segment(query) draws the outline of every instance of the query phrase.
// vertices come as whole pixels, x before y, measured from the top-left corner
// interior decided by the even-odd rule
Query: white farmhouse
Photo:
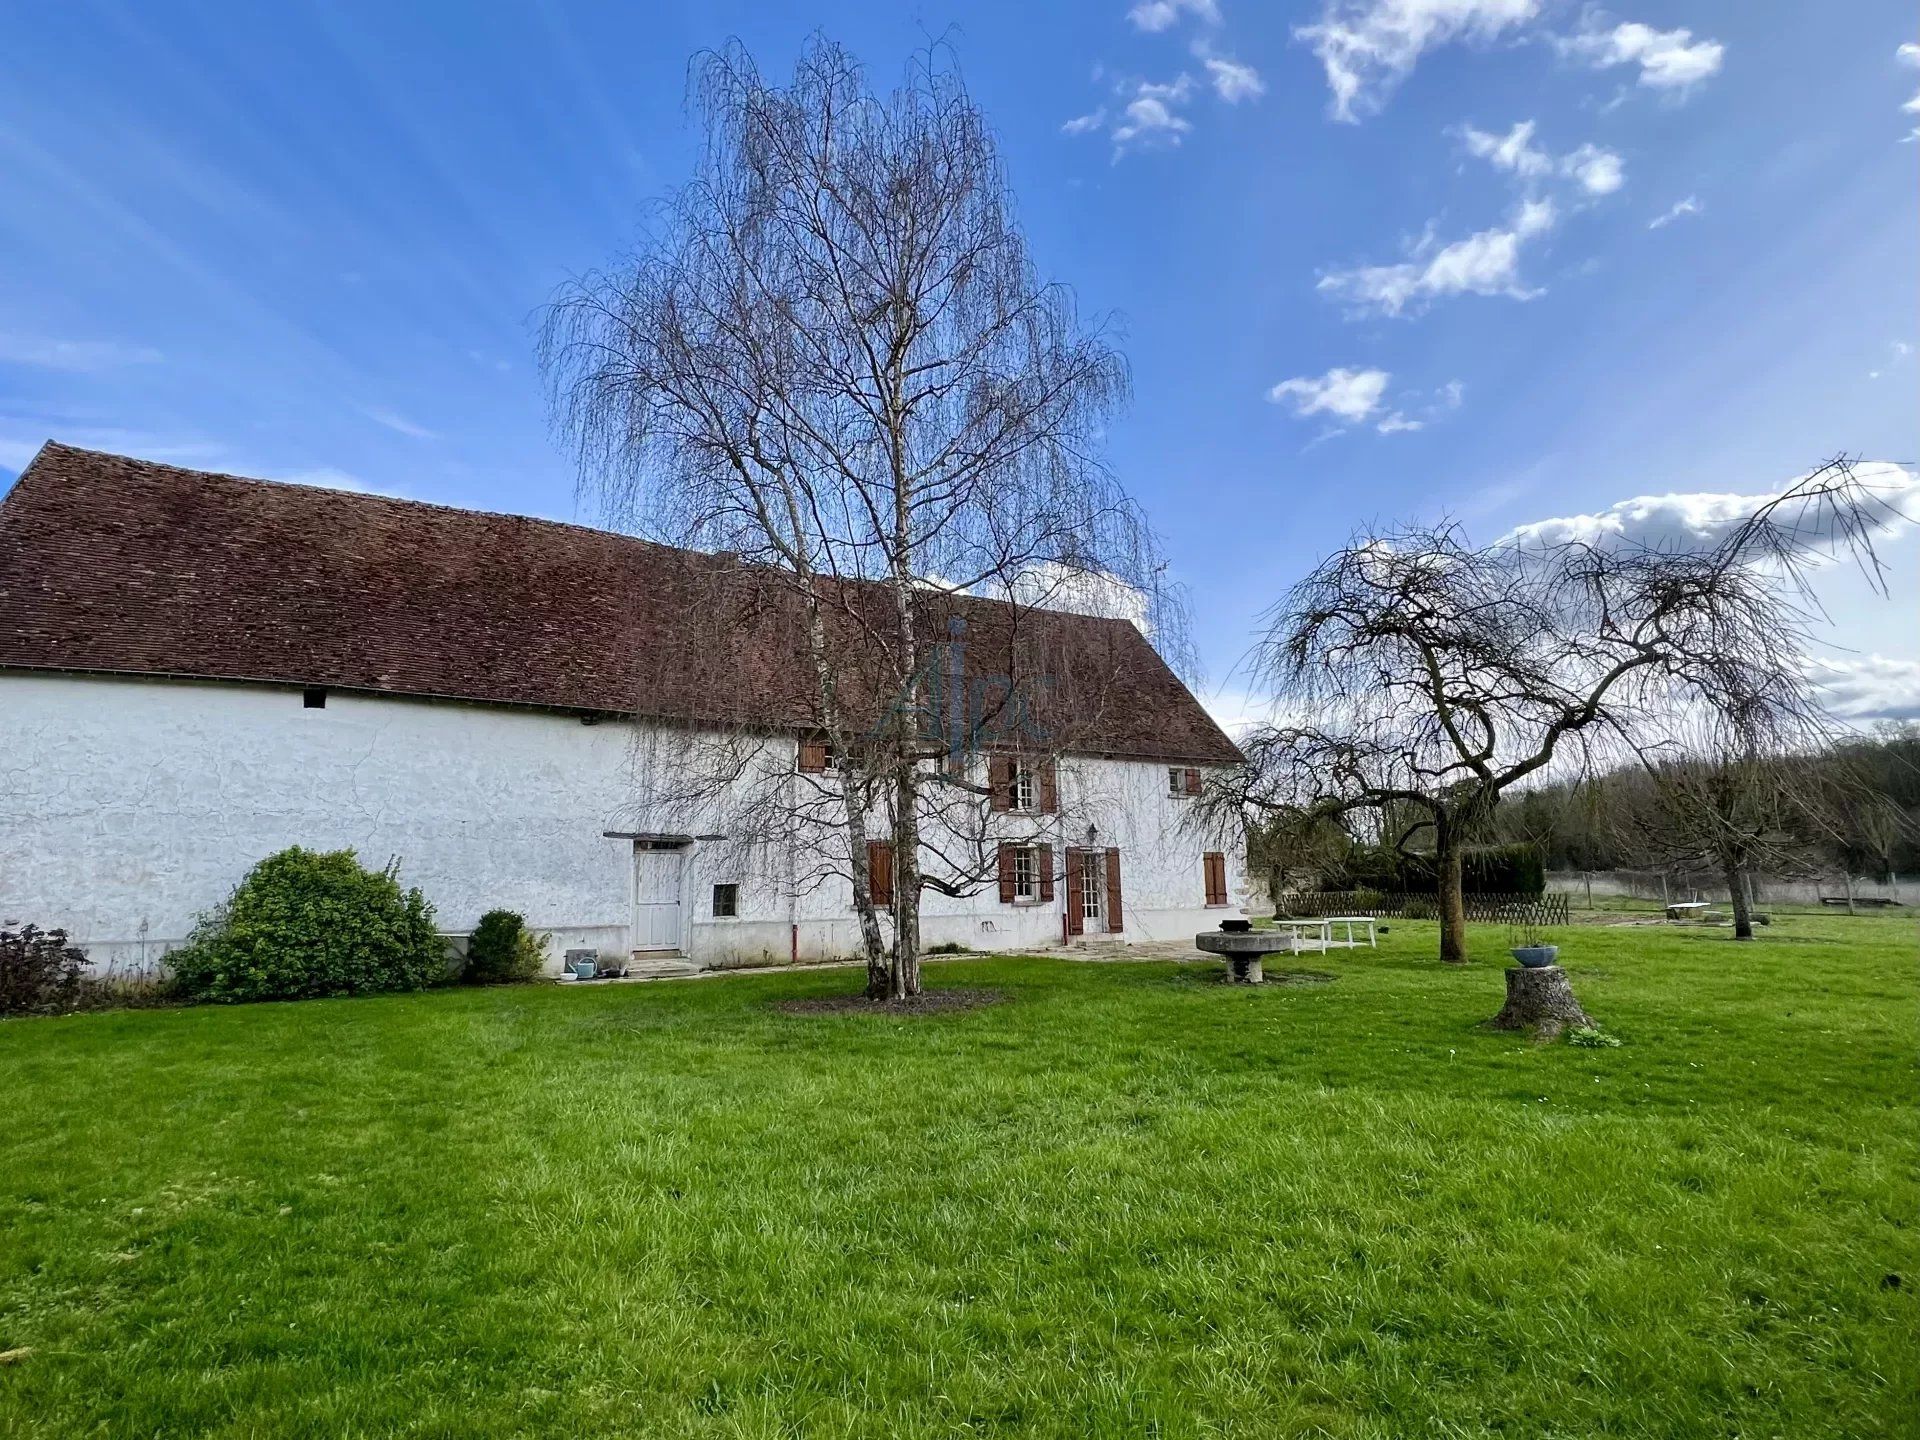
[[[832,796],[832,754],[803,724],[795,645],[782,615],[744,600],[752,567],[581,526],[197,472],[49,443],[0,502],[0,925],[64,926],[99,966],[151,967],[263,856],[289,845],[351,849],[425,891],[449,934],[504,906],[552,937],[552,963],[570,946],[716,968],[857,954],[844,838],[804,822],[807,795]],[[927,836],[924,942],[1011,951],[1085,940],[1182,939],[1235,913],[1242,838],[1201,824],[1195,797],[1210,769],[1238,762],[1237,750],[1129,621],[1047,612],[1048,643],[1037,648],[995,630],[1002,607],[956,600],[984,639],[970,663],[1047,696],[1046,721],[954,757],[960,805]],[[744,743],[743,791],[674,801],[694,747]],[[891,870],[878,815],[869,854],[882,884]],[[766,824],[766,797],[792,793],[784,831]]]

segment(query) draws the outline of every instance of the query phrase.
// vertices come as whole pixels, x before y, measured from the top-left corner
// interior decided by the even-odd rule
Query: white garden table
[[[1323,917],[1302,919],[1276,919],[1274,923],[1276,929],[1284,929],[1290,932],[1290,950],[1298,954],[1309,931],[1318,943],[1318,948],[1324,950],[1331,947],[1331,922]]]
[[[1345,937],[1344,948],[1357,948],[1354,930],[1355,925],[1365,925],[1369,948],[1377,948],[1374,917],[1369,916],[1335,916],[1325,918],[1326,932],[1324,938],[1325,944],[1329,947],[1333,944],[1331,936],[1332,927],[1338,925],[1345,926]]]

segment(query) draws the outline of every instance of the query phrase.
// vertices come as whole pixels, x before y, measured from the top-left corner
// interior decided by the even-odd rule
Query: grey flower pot
[[[1558,945],[1515,946],[1510,952],[1512,956],[1521,966],[1529,968],[1542,968],[1554,965],[1557,959]]]

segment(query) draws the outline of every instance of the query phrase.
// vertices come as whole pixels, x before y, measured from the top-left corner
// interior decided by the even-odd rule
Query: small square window
[[[310,709],[320,709],[326,707],[327,691],[322,687],[305,687],[303,691],[303,707]]]
[[[737,917],[738,885],[733,882],[713,885],[712,904],[712,913],[715,918],[730,918]]]

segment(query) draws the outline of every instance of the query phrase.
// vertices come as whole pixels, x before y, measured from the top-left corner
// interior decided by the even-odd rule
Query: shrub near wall
[[[523,918],[513,911],[493,910],[482,916],[469,938],[462,978],[466,983],[487,984],[523,982],[538,976],[544,962],[544,945],[541,937],[526,929]]]
[[[203,1001],[242,1001],[356,994],[424,988],[446,976],[445,947],[433,928],[433,910],[417,888],[402,891],[392,870],[373,872],[360,865],[354,851],[316,852],[293,847],[259,862],[222,906],[202,918],[187,946],[167,956],[182,995]]]

